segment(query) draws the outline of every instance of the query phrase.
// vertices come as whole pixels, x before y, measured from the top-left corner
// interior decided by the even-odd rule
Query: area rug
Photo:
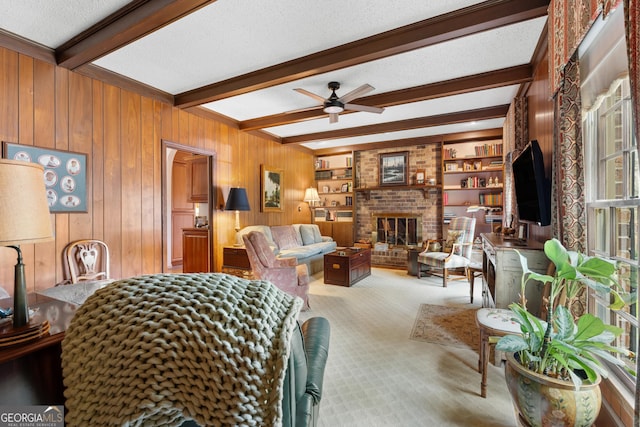
[[[477,309],[470,309],[427,304],[421,304],[410,337],[413,340],[433,343],[441,345],[472,349],[478,352],[479,346],[479,331],[476,324],[475,319]]]

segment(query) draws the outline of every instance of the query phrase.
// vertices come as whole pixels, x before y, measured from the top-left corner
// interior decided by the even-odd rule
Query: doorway
[[[162,205],[162,272],[182,272],[183,255],[182,250],[183,230],[193,230],[197,228],[200,235],[204,232],[208,240],[208,264],[212,272],[214,268],[213,225],[213,215],[215,211],[214,182],[215,153],[209,151],[187,146],[162,139],[162,189],[161,193]],[[190,180],[191,163],[197,159],[198,167],[206,174],[204,186],[202,183],[195,184]],[[196,188],[196,193],[190,190]]]

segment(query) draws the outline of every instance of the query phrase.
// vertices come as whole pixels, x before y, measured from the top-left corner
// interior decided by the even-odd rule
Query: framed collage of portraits
[[[48,205],[51,213],[87,212],[87,191],[86,187],[87,173],[87,158],[86,154],[18,144],[9,142],[3,142],[2,147],[3,158],[7,159],[23,161],[39,164],[44,167],[43,180],[45,185]]]

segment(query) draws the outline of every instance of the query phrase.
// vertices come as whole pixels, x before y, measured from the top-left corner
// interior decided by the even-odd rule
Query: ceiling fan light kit
[[[348,102],[374,90],[375,88],[369,84],[365,84],[357,88],[341,97],[336,94],[336,90],[340,89],[340,83],[333,81],[328,83],[328,87],[332,92],[329,98],[324,98],[304,89],[298,88],[293,90],[313,98],[314,100],[322,102],[322,110],[329,115],[329,119],[330,123],[334,123],[338,122],[338,114],[346,110],[370,112],[379,114],[383,112],[384,108],[353,104]]]

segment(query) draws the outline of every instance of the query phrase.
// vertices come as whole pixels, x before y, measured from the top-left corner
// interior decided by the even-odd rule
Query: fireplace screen
[[[393,245],[405,246],[410,245],[417,245],[421,240],[421,235],[420,218],[416,216],[398,216],[397,214],[392,216],[378,216],[374,218],[374,222],[377,234],[376,238],[377,242],[386,243]]]

